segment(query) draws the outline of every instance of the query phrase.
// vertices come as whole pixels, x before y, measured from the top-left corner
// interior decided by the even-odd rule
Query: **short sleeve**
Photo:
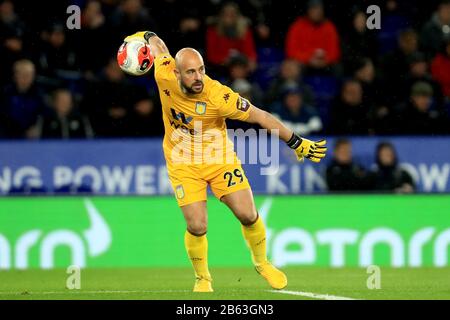
[[[155,58],[154,63],[155,73],[155,77],[156,81],[161,80],[165,80],[170,79],[171,76],[173,76],[173,71],[175,68],[175,61],[173,57],[168,53],[164,53],[166,54],[161,54],[156,57]]]
[[[217,90],[216,98],[220,99],[219,106],[219,112],[222,117],[229,119],[244,121],[248,119],[250,112],[251,104],[247,99],[243,98],[237,93],[230,89],[229,87],[220,84]]]

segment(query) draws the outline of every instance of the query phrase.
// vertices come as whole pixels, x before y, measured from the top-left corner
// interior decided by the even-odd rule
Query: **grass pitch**
[[[86,269],[81,271],[81,289],[66,290],[66,282],[68,275],[64,269],[48,270],[0,271],[0,299],[143,299],[194,300],[199,299],[274,300],[297,299],[338,299],[342,298],[363,299],[450,299],[450,268],[381,268],[381,289],[367,289],[367,280],[369,276],[364,268],[349,268],[335,269],[308,267],[292,267],[284,269],[288,277],[289,284],[285,291],[273,292],[263,279],[251,268],[212,268],[214,294],[195,294],[191,292],[194,280],[191,268],[139,269]]]

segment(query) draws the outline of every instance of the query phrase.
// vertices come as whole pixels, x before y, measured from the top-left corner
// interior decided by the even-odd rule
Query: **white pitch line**
[[[5,295],[16,295],[20,296],[33,295],[62,295],[85,294],[143,294],[148,293],[152,294],[163,293],[190,293],[193,291],[187,290],[98,290],[94,291],[72,290],[67,290],[63,291],[25,291],[21,292],[13,291],[0,291],[0,296]],[[356,300],[352,298],[337,296],[325,294],[319,294],[308,292],[295,291],[283,290],[267,290],[267,292],[292,295],[301,296],[317,299],[330,300]],[[252,292],[256,292],[260,290],[255,290]]]
[[[28,291],[18,292],[16,291],[12,292],[0,291],[0,295],[44,295],[65,294],[69,295],[76,294],[106,294],[117,293],[121,294],[123,293],[127,294],[142,293],[182,293],[193,292],[188,290],[104,290],[94,291],[72,290],[68,290],[64,291],[41,291],[43,292],[35,291]]]
[[[355,300],[357,299],[346,297],[337,296],[325,294],[319,294],[308,292],[295,291],[283,290],[269,290],[268,292],[283,294],[293,295],[298,296],[302,296],[316,299],[329,300]]]
[[[27,291],[25,290],[21,292],[15,291],[0,291],[0,295],[40,295],[38,294],[44,295],[48,295],[61,294],[65,295],[80,294],[106,294],[117,293],[121,294],[150,293],[192,293],[192,290],[98,290],[92,291],[94,290],[87,291],[82,289],[80,290],[75,289],[71,290],[67,289],[63,291]],[[259,292],[261,291],[256,289],[252,290],[241,290],[235,289],[237,290],[227,290],[227,292],[240,293]]]

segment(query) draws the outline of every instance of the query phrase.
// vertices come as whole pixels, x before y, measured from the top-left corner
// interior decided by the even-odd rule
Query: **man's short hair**
[[[344,145],[351,145],[351,141],[349,139],[345,138],[339,138],[335,141],[334,148],[335,149],[336,149]]]
[[[429,96],[427,97],[433,96],[433,87],[428,83],[423,81],[419,81],[414,84],[411,89],[411,96]]]
[[[16,72],[24,70],[28,70],[34,72],[35,70],[35,66],[32,61],[31,61],[27,59],[23,59],[16,61],[13,65],[13,71]]]
[[[51,99],[54,101],[57,97],[59,94],[63,93],[67,93],[72,96],[72,95],[71,91],[67,88],[63,87],[61,87],[54,89],[51,93]]]
[[[407,38],[412,36],[418,38],[418,33],[412,28],[406,28],[408,29],[401,30],[398,34],[398,40],[403,40]]]

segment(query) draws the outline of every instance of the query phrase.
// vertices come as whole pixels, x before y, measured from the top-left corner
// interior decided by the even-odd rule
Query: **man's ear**
[[[177,79],[180,80],[180,76],[181,76],[179,71],[176,69],[174,69],[174,72]]]

